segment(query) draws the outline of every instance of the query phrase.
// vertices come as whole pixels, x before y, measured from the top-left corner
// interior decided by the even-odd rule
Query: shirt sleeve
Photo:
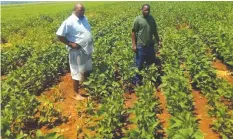
[[[137,19],[137,17],[134,21],[132,28],[132,32],[138,32],[139,28],[139,24]]]
[[[61,36],[66,36],[68,32],[68,26],[66,21],[64,21],[59,28],[56,33],[56,35]]]

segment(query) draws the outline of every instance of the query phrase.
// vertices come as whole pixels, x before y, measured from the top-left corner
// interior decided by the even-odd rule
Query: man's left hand
[[[158,43],[159,48],[160,47],[162,47],[162,42],[160,40]]]

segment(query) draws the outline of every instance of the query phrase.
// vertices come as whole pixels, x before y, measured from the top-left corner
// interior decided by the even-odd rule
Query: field
[[[84,2],[87,16],[91,26],[94,39],[93,70],[90,76],[82,85],[81,92],[90,96],[83,101],[76,101],[70,97],[74,94],[69,69],[68,54],[63,44],[59,42],[55,34],[62,22],[71,14],[75,2],[52,2],[52,3],[1,5],[1,138],[6,139],[36,138],[67,139],[83,138],[130,139],[160,139],[164,138],[173,139],[233,139],[233,25],[233,2],[148,2],[151,6],[151,14],[156,20],[160,37],[163,45],[157,49],[155,54],[161,62],[161,67],[153,66],[140,72],[143,76],[143,86],[133,86],[130,81],[137,71],[134,65],[134,54],[131,49],[131,28],[135,17],[141,14],[140,9],[143,2]]]

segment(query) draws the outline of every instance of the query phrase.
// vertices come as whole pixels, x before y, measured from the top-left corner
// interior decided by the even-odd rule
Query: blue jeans
[[[143,69],[144,64],[145,62],[146,67],[148,67],[152,64],[154,63],[155,65],[155,52],[154,45],[152,44],[147,46],[143,46],[139,44],[140,45],[137,45],[135,60],[135,62],[136,66],[139,71]],[[136,74],[135,78],[136,84],[142,84],[142,76],[140,74]]]

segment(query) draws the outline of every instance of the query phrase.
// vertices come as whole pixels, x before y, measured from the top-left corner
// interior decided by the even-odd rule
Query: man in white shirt
[[[79,94],[79,90],[80,84],[84,79],[84,75],[92,70],[92,62],[93,42],[90,25],[87,19],[85,15],[84,17],[85,10],[84,6],[81,4],[75,4],[74,9],[72,15],[65,20],[59,28],[56,33],[60,41],[64,43],[69,53],[69,62],[70,66],[71,74],[73,81],[74,90],[76,93],[74,99],[78,100],[82,100],[85,98]]]

